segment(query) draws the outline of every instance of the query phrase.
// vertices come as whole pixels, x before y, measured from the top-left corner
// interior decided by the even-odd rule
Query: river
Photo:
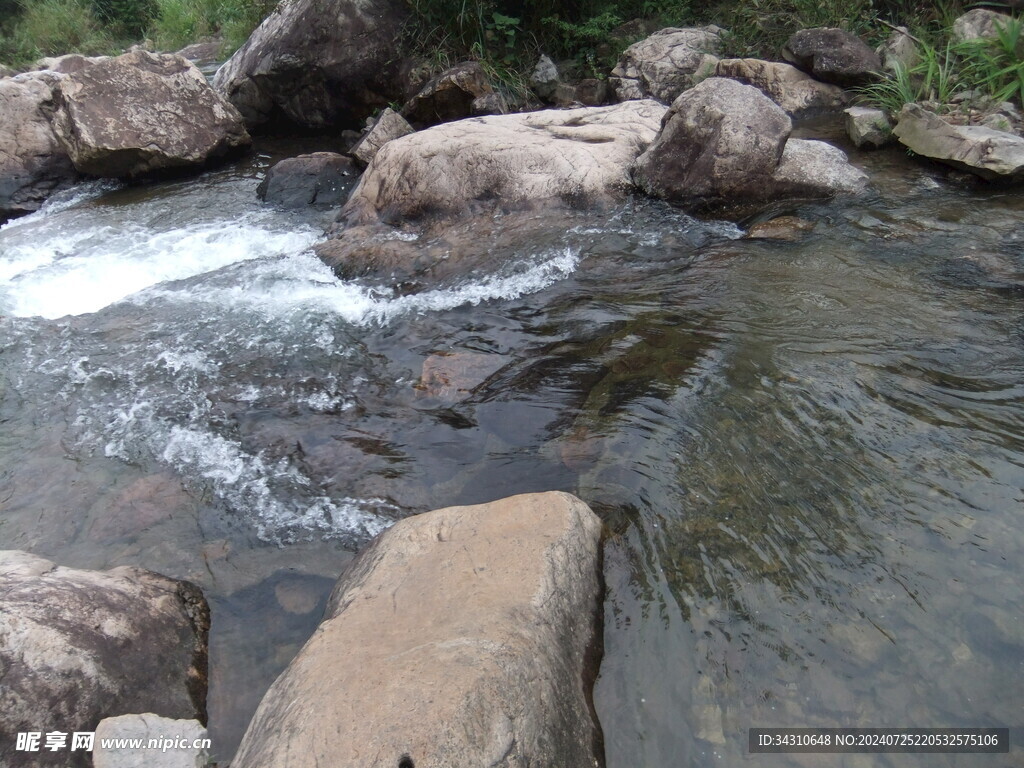
[[[255,156],[195,178],[136,188],[90,182],[0,229],[0,542],[76,567],[138,565],[200,584],[212,604],[210,726],[217,757],[229,759],[260,696],[315,628],[327,593],[356,547],[400,517],[442,506],[482,502],[521,492],[562,489],[585,499],[607,524],[605,656],[595,695],[611,767],[740,765],[751,726],[1007,726],[1019,760],[1024,706],[1024,197],[1009,192],[961,187],[894,151],[854,157],[873,177],[872,192],[861,200],[777,208],[815,225],[797,242],[750,240],[732,223],[697,220],[657,202],[633,199],[609,212],[542,217],[528,238],[493,247],[493,264],[407,296],[385,283],[340,281],[309,252],[333,211],[278,211],[257,201],[254,189],[269,163],[295,147],[266,141]],[[1004,766],[1007,755],[846,755],[827,758],[835,766]],[[425,391],[420,381],[425,360],[470,361],[482,381],[451,397]],[[757,757],[759,767],[821,764],[800,755]]]

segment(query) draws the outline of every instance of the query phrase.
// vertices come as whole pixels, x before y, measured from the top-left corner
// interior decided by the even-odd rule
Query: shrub
[[[111,27],[114,36],[136,38],[142,35],[157,14],[157,5],[156,0],[92,0],[92,6],[97,18]]]
[[[0,49],[10,64],[27,64],[41,56],[59,55],[71,52],[78,52],[91,55],[112,53],[116,48],[116,42],[111,34],[105,30],[93,14],[86,0],[35,0],[24,6],[24,10],[13,29],[0,44]]]
[[[956,46],[956,52],[962,59],[964,77],[986,92],[996,101],[1015,101],[1020,105],[1024,100],[1024,21],[1019,18],[1008,17],[1005,24],[997,25],[997,38],[993,40],[969,41]]]

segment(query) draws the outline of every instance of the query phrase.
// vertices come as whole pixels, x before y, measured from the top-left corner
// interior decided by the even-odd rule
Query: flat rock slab
[[[666,107],[653,100],[639,100],[611,106],[471,118],[437,126],[390,141],[379,150],[342,212],[342,218],[352,222],[373,222],[383,216],[392,219],[415,218],[431,214],[457,214],[465,211],[475,202],[493,202],[512,205],[551,200],[562,201],[572,205],[587,205],[620,197],[633,187],[628,170],[637,156],[655,139]]]
[[[59,105],[53,123],[59,140],[79,172],[102,177],[131,178],[162,170],[196,167],[251,143],[238,111],[210,87],[201,71],[188,60],[171,54],[152,54],[139,50],[112,59],[98,60],[60,80],[54,92]]]
[[[375,540],[339,580],[319,629],[265,696],[232,763],[232,768],[357,768],[468,768],[521,766],[591,768],[601,764],[600,731],[591,713],[591,684],[596,665],[600,587],[600,522],[582,501],[562,492],[516,496],[480,506],[446,508],[402,520]]]
[[[207,731],[197,720],[178,720],[147,713],[123,715],[102,720],[96,728],[93,753],[93,768],[205,768],[209,763],[209,752],[200,744],[209,737]],[[103,747],[106,740],[139,740],[144,747],[136,748],[128,745]]]
[[[1024,139],[1013,134],[980,126],[960,126],[947,123],[938,116],[916,104],[906,104],[900,113],[894,133],[902,144],[917,154],[969,172],[991,181],[1002,180],[1017,182],[1024,180]]]
[[[0,765],[23,765],[24,753],[14,753],[17,732],[93,731],[102,718],[134,712],[151,712],[174,718],[206,720],[208,606],[197,586],[133,567],[122,567],[103,572],[60,568],[50,561],[21,551],[0,551],[0,667],[3,683],[0,689]],[[42,751],[33,757],[33,765],[68,765],[71,751]]]

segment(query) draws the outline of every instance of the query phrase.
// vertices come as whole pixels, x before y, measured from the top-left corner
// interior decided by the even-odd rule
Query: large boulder
[[[954,43],[961,43],[997,39],[1000,28],[1007,25],[1011,20],[1009,16],[987,8],[974,8],[956,19],[952,25],[951,36]]]
[[[801,118],[841,108],[846,102],[845,92],[839,87],[821,82],[811,77],[804,72],[788,64],[754,59],[728,59],[717,62],[715,76],[730,78],[756,87],[775,102],[793,118]]]
[[[300,208],[310,205],[340,205],[347,197],[359,174],[352,160],[339,154],[330,152],[319,152],[284,159],[272,166],[257,189],[257,194],[261,200],[285,208]]]
[[[722,43],[722,29],[713,25],[703,27],[663,29],[628,47],[611,73],[610,83],[620,101],[652,97],[670,105],[679,94],[713,72]]]
[[[600,522],[583,502],[565,493],[522,495],[478,506],[448,508],[404,519],[373,541],[339,580],[318,630],[265,695],[232,762],[232,768],[310,768],[327,765],[339,768],[442,766],[453,768],[530,765],[591,768],[602,763],[600,730],[591,713],[591,688],[596,669],[600,622]]]
[[[342,218],[351,222],[371,222],[380,218],[415,218],[430,214],[456,214],[467,210],[473,203],[486,201],[515,206],[553,200],[589,205],[622,196],[631,186],[629,170],[634,160],[655,139],[666,107],[650,99],[611,106],[473,118],[440,125],[388,142],[377,154],[342,211]]]
[[[318,127],[331,126],[354,127],[374,111],[401,97],[399,41],[408,11],[402,0],[288,0],[279,4],[243,45],[217,72],[213,84],[238,108],[250,128],[280,116],[301,126]]]
[[[418,128],[461,119],[475,115],[501,114],[507,111],[500,96],[493,88],[480,62],[470,61],[461,63],[435,76],[411,99],[402,107],[402,116]]]
[[[200,70],[187,60],[172,54],[155,54],[137,50],[115,58],[97,61],[62,79],[54,90],[59,106],[53,120],[57,135],[79,172],[102,177],[131,178],[165,170],[199,167],[251,143],[238,112],[210,87]]]
[[[783,50],[783,57],[821,80],[845,87],[860,85],[874,80],[883,67],[880,57],[859,38],[851,33],[839,28],[815,28],[798,31],[790,37]]]
[[[51,125],[51,119],[55,107],[51,85],[40,78],[22,77],[0,79],[0,222],[10,217],[37,210],[49,196],[74,182],[77,174],[67,153],[59,143]]]
[[[93,731],[102,718],[136,712],[151,712],[170,718],[206,720],[208,606],[197,586],[133,567],[122,567],[103,572],[70,569],[21,551],[0,551],[0,668],[4,685],[0,688],[0,765],[22,765],[25,753],[14,753],[17,732]],[[33,753],[33,765],[69,765],[85,755],[68,750]]]
[[[862,190],[866,180],[863,174],[850,166],[842,152],[821,142],[788,142],[793,124],[787,114],[761,91],[731,79],[711,78],[681,95],[672,105],[658,139],[638,158],[633,174],[638,185],[650,194],[680,204],[714,204],[770,200],[782,197],[825,197]]]
[[[949,124],[940,117],[917,104],[906,104],[900,112],[894,133],[901,143],[915,153],[990,180],[1024,181],[1024,139],[1014,134],[981,126],[965,126]]]

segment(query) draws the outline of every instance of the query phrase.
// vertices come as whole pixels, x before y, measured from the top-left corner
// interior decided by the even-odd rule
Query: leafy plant
[[[1021,18],[1007,17],[1006,23],[997,24],[997,37],[991,40],[968,41],[957,46],[956,51],[963,60],[963,68],[966,76],[979,88],[985,91],[996,101],[1015,101],[1019,104],[1024,103],[1024,39],[1024,22]]]

